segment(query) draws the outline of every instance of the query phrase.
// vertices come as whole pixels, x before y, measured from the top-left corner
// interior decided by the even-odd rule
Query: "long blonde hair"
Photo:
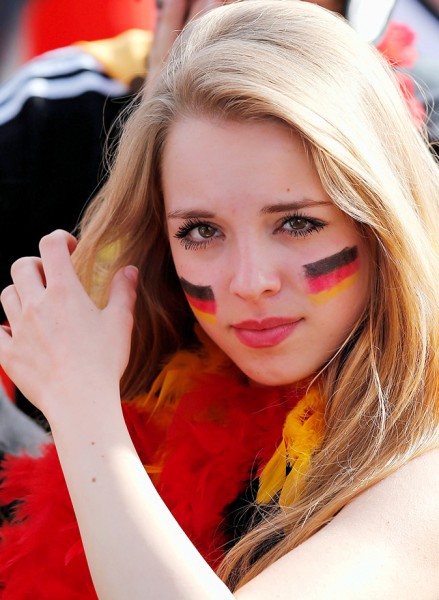
[[[233,590],[323,527],[352,498],[415,456],[438,444],[439,319],[437,286],[438,260],[438,168],[421,134],[415,128],[389,71],[372,48],[363,43],[343,20],[309,3],[287,0],[248,0],[214,10],[190,24],[181,35],[150,97],[140,100],[125,128],[108,182],[85,216],[81,243],[75,255],[78,272],[89,289],[95,281],[95,297],[104,303],[109,280],[116,269],[125,264],[137,264],[141,273],[131,360],[122,383],[122,392],[128,398],[147,389],[167,356],[181,346],[193,345],[192,329],[193,319],[180,289],[170,254],[166,233],[161,185],[161,158],[169,129],[178,118],[203,116],[220,119],[247,120],[275,119],[298,131],[316,165],[323,184],[335,204],[355,220],[369,242],[374,261],[369,304],[363,319],[325,370],[320,382],[327,401],[327,431],[322,447],[314,455],[301,498],[291,506],[283,507],[248,534],[229,552],[219,572]],[[105,262],[105,251],[116,255]]]

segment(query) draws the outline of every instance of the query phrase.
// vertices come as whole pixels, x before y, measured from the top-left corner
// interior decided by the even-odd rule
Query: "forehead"
[[[188,200],[220,201],[225,203],[229,201],[243,202],[248,199],[258,202],[274,201],[277,196],[291,200],[311,194],[318,195],[325,194],[314,165],[306,150],[302,140],[292,129],[281,123],[273,121],[249,121],[243,122],[191,118],[178,121],[171,127],[165,147],[162,164],[162,183],[166,204]]]

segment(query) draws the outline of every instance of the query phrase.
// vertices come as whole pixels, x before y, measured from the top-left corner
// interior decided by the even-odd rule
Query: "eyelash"
[[[286,233],[294,238],[305,237],[315,232],[319,232],[327,226],[328,224],[318,219],[309,217],[301,213],[297,212],[289,215],[282,219],[280,226],[276,229],[276,233]],[[203,249],[209,246],[212,242],[213,236],[202,242],[191,240],[187,237],[191,231],[201,226],[210,227],[216,230],[218,229],[209,223],[195,218],[190,218],[183,223],[174,235],[175,238],[179,239],[184,248],[188,250],[192,250]],[[301,219],[309,224],[308,230],[283,230],[284,226],[294,219]]]
[[[318,219],[307,216],[299,212],[287,215],[282,221],[277,231],[282,233],[282,229],[286,224],[294,219],[300,219],[308,223],[309,227],[306,231],[298,230],[289,230],[291,231],[284,230],[284,232],[296,238],[305,237],[315,232],[319,232],[327,226],[327,223]]]
[[[190,232],[198,227],[203,226],[207,226],[216,229],[214,226],[207,222],[194,218],[190,218],[185,221],[179,228],[173,237],[178,238],[185,249],[190,250],[194,250],[206,248],[211,242],[211,238],[206,238],[206,240],[202,242],[196,242],[191,240],[187,237]]]

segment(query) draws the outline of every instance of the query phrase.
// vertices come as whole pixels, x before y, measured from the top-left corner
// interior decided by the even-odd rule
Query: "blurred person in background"
[[[0,277],[1,285],[10,278],[10,266],[19,253],[30,254],[35,252],[40,234],[59,227],[69,230],[74,229],[83,208],[102,182],[105,174],[102,159],[109,134],[121,113],[131,101],[139,81],[143,81],[146,70],[146,60],[151,40],[151,33],[140,30],[131,30],[112,39],[75,45],[49,52],[27,64],[0,89]],[[26,412],[30,408],[24,398],[18,393],[17,402]],[[0,310],[0,320],[5,318]]]
[[[39,234],[60,226],[70,230],[74,228],[83,207],[101,183],[104,173],[102,163],[103,149],[110,129],[145,77],[147,57],[152,37],[150,30],[154,19],[154,6],[151,0],[108,0],[104,3],[74,2],[63,0],[0,0],[0,80],[16,70],[16,74],[6,80],[0,88],[0,282],[8,281],[11,261],[22,251],[26,254],[35,252]],[[30,57],[47,50],[52,50],[29,61],[17,70],[17,64],[26,56]],[[27,411],[31,408],[19,392],[17,398],[18,405]],[[9,384],[5,382],[9,399],[15,395]],[[88,39],[63,48],[57,46]],[[0,308],[0,321],[5,318]]]
[[[19,35],[19,29],[20,17],[27,0],[0,0],[0,82],[9,76],[20,60]]]
[[[406,70],[416,83],[414,91],[418,99],[428,106],[429,118],[428,123],[430,138],[435,144],[436,152],[439,152],[439,0],[398,0],[394,10],[393,19],[397,22],[404,25],[410,31],[404,35],[413,35],[413,44],[417,52],[416,60]]]
[[[392,17],[395,21],[409,24],[416,34],[416,46],[419,52],[421,58],[439,59],[439,0],[398,0],[395,5],[394,12]]]
[[[26,64],[0,87],[0,285],[9,279],[9,264],[20,254],[34,253],[39,236],[57,227],[73,230],[82,209],[101,183],[104,173],[102,165],[103,150],[109,130],[145,77],[155,11],[152,0],[108,0],[104,3],[92,3],[81,0],[0,0],[0,64],[6,63],[11,43],[20,48],[20,54],[34,55],[53,49]],[[5,316],[0,309],[0,320]]]
[[[22,16],[21,33],[25,47],[25,56],[29,59],[54,49],[70,45],[81,39],[92,41],[113,37],[130,29],[153,30],[155,15],[155,9],[153,0],[102,0],[98,1],[80,0],[28,0]]]

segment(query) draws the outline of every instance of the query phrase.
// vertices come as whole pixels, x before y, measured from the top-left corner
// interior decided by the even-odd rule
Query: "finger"
[[[11,268],[11,276],[19,296],[22,300],[29,295],[33,297],[39,292],[44,290],[46,282],[41,259],[36,257],[23,257],[14,262]]]
[[[3,290],[0,296],[0,300],[4,310],[7,319],[11,327],[15,326],[14,325],[21,316],[22,312],[22,308],[20,298],[14,285],[10,285]]]
[[[11,328],[6,325],[1,325],[0,328],[0,364],[4,369],[5,365],[5,352],[11,342]]]
[[[189,0],[159,0],[157,4],[157,25],[155,33],[154,46],[156,46],[156,38],[158,34],[160,42],[161,36],[166,39],[166,34],[173,33],[175,34],[175,30],[181,30],[185,23],[185,18],[189,9]],[[167,27],[161,28],[159,32],[157,27],[163,23],[166,23]],[[168,46],[165,50],[169,50]]]
[[[0,365],[3,370],[12,382],[11,372],[9,370],[11,359],[11,349],[13,342],[11,332],[11,328],[7,325],[2,325],[0,328]]]
[[[196,0],[192,3],[189,15],[188,20],[199,16],[219,6],[222,6],[224,2],[221,0]]]
[[[136,289],[138,277],[138,271],[136,267],[132,266],[121,268],[114,276],[110,286],[109,299],[106,310],[114,311],[115,310],[120,313],[124,313],[132,319],[136,298]]]
[[[72,264],[71,255],[77,247],[77,242],[76,238],[67,232],[62,230],[57,230],[41,238],[39,247],[46,281],[48,286],[55,282],[59,281],[77,279],[76,273]]]
[[[154,42],[149,57],[148,74],[144,93],[148,96],[154,85],[156,79],[161,70],[169,51],[185,23],[188,10],[188,0],[160,0],[160,5],[157,11],[157,19],[154,36]]]
[[[11,336],[12,331],[9,325],[1,325],[0,328],[0,330],[2,330],[7,334],[10,336]]]

